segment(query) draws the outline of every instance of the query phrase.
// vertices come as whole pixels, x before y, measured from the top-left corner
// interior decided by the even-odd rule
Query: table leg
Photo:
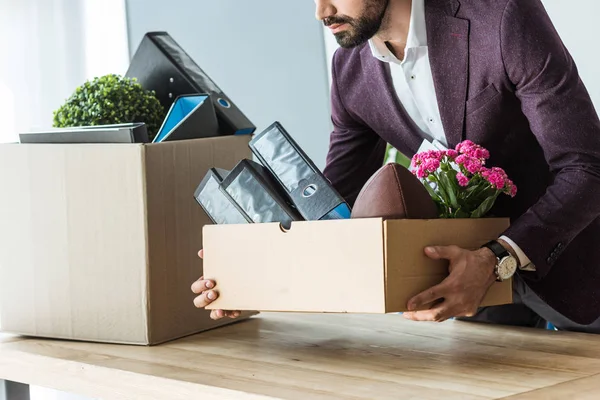
[[[30,396],[29,385],[15,382],[9,381],[0,380],[0,400],[30,400]]]

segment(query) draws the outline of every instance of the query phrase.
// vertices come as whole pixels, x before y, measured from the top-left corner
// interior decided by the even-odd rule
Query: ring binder
[[[154,90],[165,111],[169,109],[176,98],[180,96],[198,93],[207,93],[214,107],[217,116],[219,128],[218,135],[230,135],[253,134],[256,128],[248,118],[235,104],[167,32],[148,32],[144,36],[133,57],[125,76],[137,79],[143,88],[147,90]]]
[[[266,129],[254,137],[249,144],[252,151],[259,160],[272,174],[285,189],[287,194],[304,219],[309,220],[340,219],[348,219],[351,215],[351,209],[346,202],[331,185],[321,172],[280,123],[276,121]]]

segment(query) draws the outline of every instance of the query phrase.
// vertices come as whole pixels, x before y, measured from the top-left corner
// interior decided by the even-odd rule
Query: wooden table
[[[408,322],[398,315],[336,315],[262,314],[246,321],[154,347],[143,347],[32,339],[4,336],[0,340],[0,378],[105,399],[303,399],[491,399],[600,399],[600,336],[540,330],[490,326],[454,321],[438,324]]]

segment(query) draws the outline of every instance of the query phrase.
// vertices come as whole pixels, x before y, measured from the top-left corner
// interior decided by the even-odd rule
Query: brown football
[[[380,168],[367,182],[359,194],[352,210],[351,218],[373,218],[396,219],[431,219],[438,218],[437,206],[422,183],[408,169],[397,163],[389,163]]]

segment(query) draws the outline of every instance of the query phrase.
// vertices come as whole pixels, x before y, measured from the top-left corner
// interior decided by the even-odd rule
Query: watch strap
[[[489,248],[495,255],[499,260],[505,257],[511,256],[511,255],[505,247],[501,245],[498,241],[494,240],[492,240],[482,246]]]

